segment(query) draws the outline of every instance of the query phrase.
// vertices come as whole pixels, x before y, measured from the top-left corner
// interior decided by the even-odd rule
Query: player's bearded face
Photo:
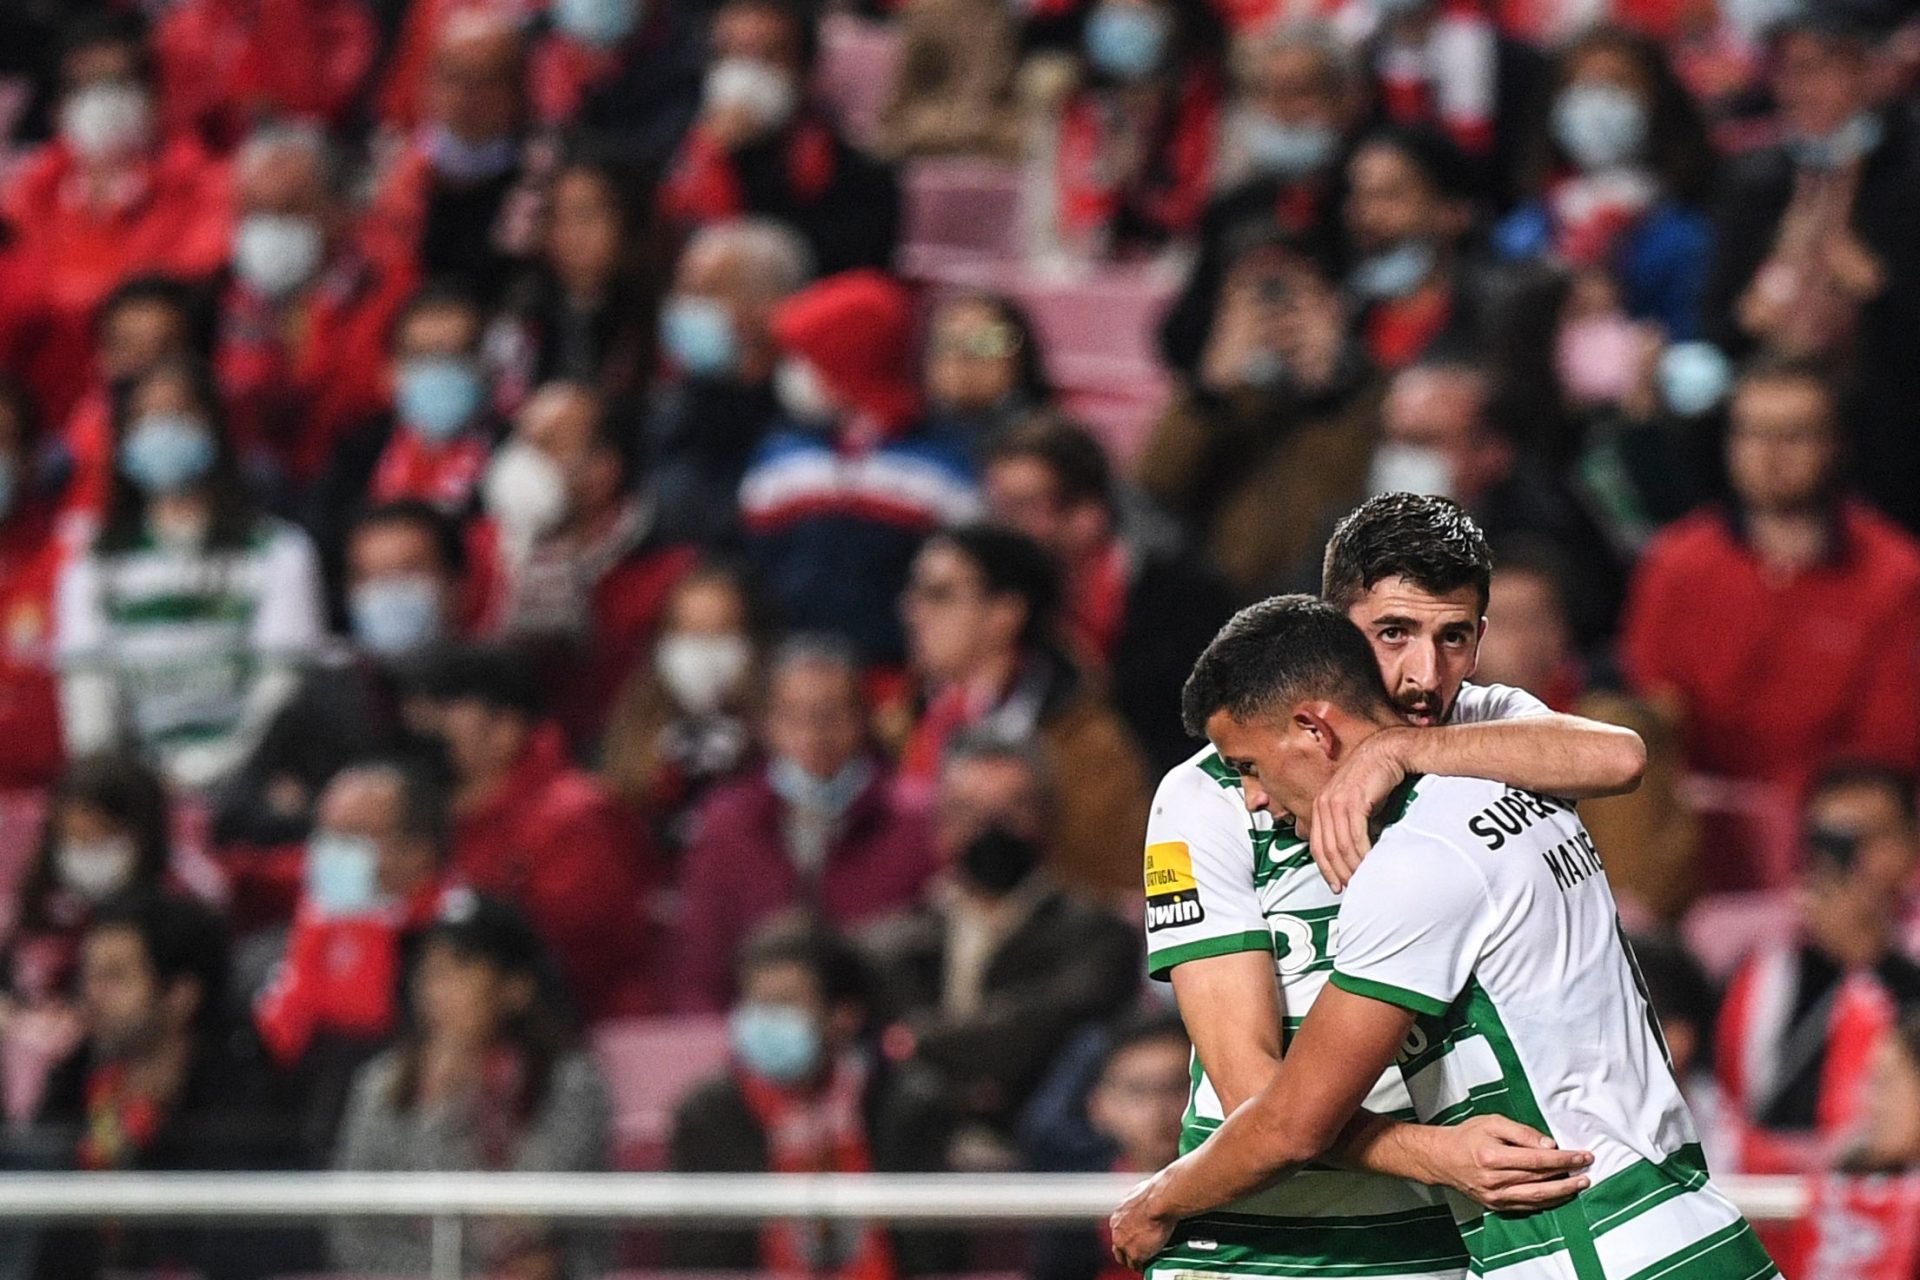
[[[1364,631],[1373,649],[1391,700],[1410,723],[1424,727],[1446,722],[1463,684],[1474,673],[1482,627],[1479,596],[1472,586],[1435,596],[1400,577],[1379,581],[1349,611],[1349,617]]]

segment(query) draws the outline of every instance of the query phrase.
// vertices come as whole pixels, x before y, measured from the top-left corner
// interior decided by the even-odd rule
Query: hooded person
[[[904,647],[895,605],[921,539],[936,529],[971,517],[978,504],[967,442],[928,430],[924,422],[913,349],[911,298],[904,286],[879,272],[861,270],[830,277],[790,297],[774,314],[773,333],[781,355],[773,380],[785,416],[757,453],[740,486],[740,509],[747,551],[784,623],[796,630],[843,636],[867,661],[898,662]]]

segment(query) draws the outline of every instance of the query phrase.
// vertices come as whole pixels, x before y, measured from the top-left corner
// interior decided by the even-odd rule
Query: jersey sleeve
[[[1340,911],[1338,954],[1331,982],[1343,990],[1437,1017],[1464,990],[1492,926],[1490,893],[1478,869],[1445,840],[1410,830],[1383,839],[1348,886]]]
[[[1551,714],[1551,708],[1528,691],[1516,687],[1494,684],[1465,686],[1458,697],[1449,723],[1458,724],[1474,724],[1518,719]]]
[[[1145,855],[1145,924],[1149,975],[1165,981],[1173,968],[1187,961],[1246,951],[1272,952],[1273,940],[1263,914],[1254,881],[1255,854],[1237,789],[1222,784],[1188,763],[1163,779],[1148,820]]]

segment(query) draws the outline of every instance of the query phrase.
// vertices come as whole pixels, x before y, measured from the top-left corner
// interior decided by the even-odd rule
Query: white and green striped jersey
[[[1339,955],[1329,981],[1343,990],[1400,1005],[1418,1016],[1396,1063],[1420,1120],[1444,1124],[1499,1113],[1549,1134],[1564,1148],[1593,1151],[1592,1187],[1561,1209],[1520,1216],[1489,1214],[1461,1226],[1474,1273],[1509,1280],[1761,1280],[1777,1271],[1736,1207],[1710,1183],[1695,1127],[1671,1071],[1594,844],[1570,805],[1484,780],[1428,776],[1403,791],[1378,841],[1342,897]]]
[[[1333,971],[1341,898],[1332,893],[1290,827],[1277,832],[1268,813],[1248,814],[1236,774],[1209,747],[1165,775],[1149,818],[1146,861],[1146,929],[1150,972],[1162,979],[1184,961],[1243,951],[1273,952],[1286,1032],[1296,1029]],[[1158,1280],[1183,1272],[1269,1276],[1365,1276],[1404,1279],[1463,1276],[1468,1259],[1447,1200],[1433,1189],[1367,1174],[1315,1167],[1225,1210],[1186,1222],[1149,1271]],[[1451,721],[1466,724],[1546,713],[1546,707],[1524,691],[1500,686],[1466,686],[1458,697]],[[1221,1105],[1196,1056],[1181,1149],[1189,1151],[1222,1123]],[[1388,1071],[1367,1100],[1369,1110],[1413,1118],[1411,1101],[1397,1069]]]

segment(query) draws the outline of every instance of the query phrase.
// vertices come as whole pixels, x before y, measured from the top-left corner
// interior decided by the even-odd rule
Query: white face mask
[[[55,874],[62,886],[90,903],[98,903],[132,883],[138,853],[134,842],[128,837],[108,837],[89,841],[64,841],[58,846],[55,856]]]
[[[703,86],[703,108],[707,113],[740,109],[767,134],[778,129],[791,119],[798,107],[798,94],[790,76],[782,70],[756,59],[733,57],[716,62],[708,71]]]
[[[1452,461],[1441,451],[1424,446],[1387,441],[1377,447],[1369,469],[1368,490],[1374,496],[1389,493],[1409,493],[1450,498],[1457,498]]]
[[[309,217],[255,213],[243,219],[236,230],[233,246],[233,261],[236,272],[246,284],[272,300],[286,297],[310,281],[319,270],[324,254],[324,237],[317,222]]]
[[[664,688],[683,710],[694,716],[709,715],[719,710],[742,685],[752,661],[752,646],[744,635],[669,634],[661,639],[655,650],[655,668]]]
[[[569,503],[565,476],[558,464],[544,452],[525,443],[513,442],[502,447],[491,462],[484,484],[484,502],[488,511],[509,535],[531,542],[558,527],[566,517]]]
[[[62,137],[74,152],[90,161],[129,156],[145,149],[152,137],[152,107],[146,91],[133,83],[121,81],[95,83],[76,91],[67,100],[59,116]]]
[[[812,365],[803,360],[790,357],[781,361],[776,368],[773,381],[776,398],[784,410],[793,418],[802,423],[826,423],[834,418],[834,406]]]

